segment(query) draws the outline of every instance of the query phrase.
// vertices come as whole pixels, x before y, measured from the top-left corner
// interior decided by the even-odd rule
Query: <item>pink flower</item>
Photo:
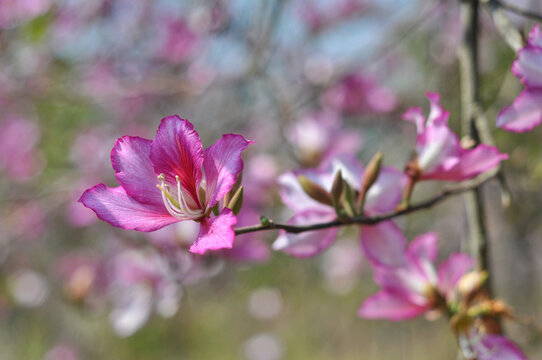
[[[447,124],[449,112],[444,110],[439,103],[440,95],[435,93],[426,93],[432,107],[426,121],[421,108],[411,108],[404,113],[403,118],[416,124],[417,130],[416,152],[417,156],[415,163],[411,164],[412,170],[417,180],[429,180],[460,181],[472,178],[495,167],[503,160],[508,158],[508,154],[502,154],[494,147],[481,144],[472,149],[466,149],[461,146],[457,135],[450,130]]]
[[[197,239],[190,248],[191,252],[203,254],[208,250],[214,250],[233,247],[234,233],[232,226],[238,221],[230,208],[224,207],[218,216],[209,217],[212,208],[230,191],[243,167],[241,152],[252,142],[239,135],[226,134],[212,146],[203,150],[199,136],[191,123],[177,116],[171,116],[163,119],[158,129],[156,137],[153,141],[137,137],[126,136],[118,139],[111,153],[111,159],[117,180],[121,186],[112,188],[99,184],[84,192],[79,201],[96,212],[99,218],[117,227],[146,232],[157,230],[167,225],[180,221],[192,220],[200,223],[200,231]]]
[[[460,278],[473,267],[473,259],[468,255],[461,253],[453,254],[436,269],[433,264],[438,256],[438,236],[434,233],[428,233],[418,236],[407,246],[407,241],[402,233],[393,222],[387,222],[372,226],[364,227],[362,233],[362,245],[366,255],[373,265],[375,282],[382,287],[381,291],[365,300],[359,310],[358,315],[365,318],[376,319],[387,319],[395,321],[412,318],[456,300],[456,294],[455,287]],[[447,302],[441,305],[437,299],[443,299]]]
[[[335,111],[326,110],[322,111],[314,111],[306,114],[288,128],[285,134],[294,147],[300,159],[304,164],[311,165],[318,165],[323,158],[343,153],[356,153],[361,147],[362,143],[362,139],[359,133],[346,130],[342,127],[342,122],[338,114]]]
[[[525,86],[525,90],[515,99],[512,105],[503,109],[497,116],[497,126],[509,131],[516,132],[525,132],[531,130],[542,122],[542,32],[538,24],[531,29],[527,45],[519,51],[518,57],[514,62],[512,66],[512,71],[516,77],[518,77]]]
[[[324,106],[341,111],[350,115],[358,115],[370,112],[383,113],[391,111],[397,106],[397,100],[395,96],[389,89],[384,87],[371,78],[361,74],[354,73],[346,76],[336,85],[325,92],[321,98],[321,102]]]
[[[178,19],[169,19],[165,21],[165,34],[163,34],[162,46],[159,50],[158,57],[174,63],[185,63],[194,54],[200,42],[198,35],[192,30],[184,19],[180,18]]]
[[[460,345],[465,356],[469,358],[474,358],[478,360],[529,360],[526,356],[516,344],[506,337],[501,335],[488,334],[482,335],[476,333],[468,339],[461,337],[459,339]]]
[[[354,158],[346,155],[341,155],[324,161],[320,168],[313,170],[302,170],[285,173],[278,178],[281,189],[280,194],[283,202],[296,213],[287,223],[295,225],[305,225],[322,222],[331,221],[337,218],[334,208],[316,201],[306,194],[298,180],[299,175],[305,176],[325,190],[330,192],[336,175],[340,170],[344,180],[354,189],[359,191],[362,183],[363,173],[363,168]],[[364,210],[368,214],[382,214],[393,210],[399,203],[406,179],[403,173],[391,168],[383,168],[377,180],[367,193]],[[297,257],[307,257],[316,255],[332,244],[339,230],[335,228],[313,231],[297,234],[281,232],[273,245],[273,249],[280,250]]]

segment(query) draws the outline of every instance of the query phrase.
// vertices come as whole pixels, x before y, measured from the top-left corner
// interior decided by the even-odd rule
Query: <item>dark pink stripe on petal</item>
[[[202,178],[203,150],[199,136],[190,122],[175,115],[163,119],[158,129],[155,140],[151,143],[150,158],[156,175],[163,173],[166,177],[166,181],[171,184],[176,184],[175,175],[179,176],[183,188],[190,194],[194,201],[198,202],[198,188]]]

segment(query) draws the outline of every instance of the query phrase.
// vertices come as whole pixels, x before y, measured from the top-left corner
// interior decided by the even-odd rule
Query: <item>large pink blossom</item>
[[[432,107],[426,120],[421,109],[417,107],[411,108],[404,113],[403,118],[416,124],[417,128],[416,153],[416,160],[410,165],[417,180],[428,180],[461,181],[474,177],[495,167],[503,160],[508,158],[507,154],[500,153],[495,147],[481,144],[471,149],[466,149],[461,146],[458,136],[450,130],[447,124],[449,112],[444,110],[439,103],[440,97],[438,93],[426,93]]]
[[[446,303],[456,300],[456,284],[462,276],[473,267],[473,259],[468,255],[461,253],[453,254],[436,268],[433,264],[438,256],[438,236],[434,233],[428,233],[418,236],[407,246],[407,241],[403,234],[393,222],[387,222],[372,226],[364,227],[362,233],[362,245],[366,255],[373,265],[375,282],[381,286],[381,290],[364,301],[358,312],[359,316],[374,319],[378,318],[396,321],[416,317],[442,304],[435,303],[435,299],[441,298],[446,300]]]
[[[362,166],[353,157],[346,155],[341,155],[325,160],[320,168],[287,172],[279,177],[279,183],[281,187],[280,195],[284,203],[296,213],[287,223],[294,225],[305,225],[334,220],[337,216],[334,208],[316,201],[306,194],[298,180],[298,176],[303,175],[327,191],[331,191],[334,179],[340,170],[344,180],[354,189],[360,191],[364,171]],[[404,174],[395,169],[383,167],[378,178],[366,195],[364,210],[366,214],[382,214],[393,210],[398,205],[406,181]],[[300,234],[281,232],[273,245],[274,250],[280,250],[297,257],[307,257],[316,255],[332,244],[339,230],[335,227],[329,229],[305,232]]]
[[[521,80],[525,88],[515,100],[512,105],[503,109],[497,116],[497,126],[509,131],[516,132],[525,132],[531,130],[542,122],[542,32],[539,25],[535,25],[532,29],[526,46],[519,51],[518,57],[514,62],[512,66],[512,73]]]
[[[213,145],[204,150],[199,136],[191,123],[177,116],[171,116],[163,119],[158,129],[156,137],[153,141],[137,137],[126,136],[118,139],[111,153],[111,159],[117,180],[121,186],[112,188],[99,184],[88,190],[81,196],[80,202],[95,211],[99,218],[117,227],[146,232],[153,231],[175,222],[190,220],[200,222],[200,233],[189,251],[202,254],[207,251],[233,247],[234,233],[232,226],[238,221],[230,208],[224,207],[218,216],[209,216],[213,207],[230,191],[243,167],[241,152],[252,142],[239,135],[226,134]]]

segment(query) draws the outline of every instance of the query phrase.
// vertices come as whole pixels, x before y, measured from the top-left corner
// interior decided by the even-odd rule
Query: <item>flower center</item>
[[[200,218],[204,215],[203,209],[192,209],[187,202],[186,195],[181,186],[181,181],[179,176],[176,176],[177,191],[175,195],[165,181],[165,175],[162,173],[157,177],[161,183],[156,185],[161,191],[164,204],[169,213],[174,217],[180,220],[196,220]]]

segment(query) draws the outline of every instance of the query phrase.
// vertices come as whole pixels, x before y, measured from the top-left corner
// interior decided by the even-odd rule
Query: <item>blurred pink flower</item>
[[[99,218],[117,227],[145,232],[157,230],[167,225],[180,221],[192,220],[200,223],[200,232],[196,241],[192,245],[189,251],[202,254],[206,251],[232,247],[234,238],[233,226],[238,221],[230,209],[224,207],[219,216],[209,217],[212,208],[230,191],[243,167],[241,153],[251,142],[239,135],[226,134],[212,146],[203,150],[199,136],[191,123],[176,116],[170,116],[162,120],[154,141],[136,137],[126,136],[117,140],[111,154],[111,158],[116,177],[121,186],[112,189],[101,183],[85,192],[80,199],[83,204],[95,211]]]
[[[497,166],[503,160],[507,159],[509,155],[501,153],[494,147],[481,144],[472,149],[466,149],[461,146],[459,139],[447,126],[449,112],[444,110],[439,103],[440,95],[435,93],[426,93],[431,105],[431,110],[426,120],[421,109],[417,107],[411,108],[404,113],[403,118],[416,124],[417,128],[416,153],[417,157],[410,167],[413,172],[412,176],[419,180],[462,181],[476,176]]]
[[[321,102],[323,106],[338,110],[350,115],[360,115],[372,112],[383,113],[392,111],[397,105],[397,100],[395,95],[387,88],[377,83],[374,79],[359,73],[355,73],[345,76],[339,83],[322,94],[321,98]]]
[[[531,130],[542,122],[542,32],[539,25],[535,25],[530,32],[528,41],[526,46],[519,51],[518,57],[514,62],[512,66],[512,72],[517,76],[526,87],[515,100],[512,105],[503,109],[497,116],[497,126],[509,131],[516,132],[525,132]]]
[[[474,261],[470,256],[462,253],[453,254],[436,269],[433,264],[438,256],[438,236],[434,233],[428,233],[418,236],[407,246],[407,241],[403,234],[393,222],[386,222],[377,225],[364,227],[362,233],[362,245],[366,255],[373,265],[375,282],[381,286],[382,290],[366,299],[360,308],[358,313],[360,317],[369,318],[378,318],[396,321],[415,317],[445,304],[439,304],[437,299],[442,298],[448,302],[456,300],[456,285],[460,278],[473,267]]]
[[[7,28],[16,26],[23,22],[29,21],[29,20],[46,12],[49,8],[51,4],[51,0],[0,0],[0,28]]]
[[[192,55],[194,55],[200,42],[199,36],[192,30],[187,22],[182,18],[175,19],[168,19],[163,22],[163,39],[160,47],[158,50],[157,56],[162,59],[175,63],[183,63],[190,59]]]
[[[39,175],[43,169],[44,165],[43,157],[36,147],[40,137],[40,130],[37,124],[19,116],[12,116],[0,124],[0,168],[10,179],[18,181],[24,181],[29,180]]]
[[[526,356],[516,344],[506,337],[502,335],[490,334],[481,335],[476,332],[467,339],[462,337],[459,338],[460,345],[465,356],[479,360],[529,360]]]
[[[315,111],[307,113],[287,129],[286,136],[295,148],[302,163],[308,166],[318,165],[322,159],[338,154],[345,153],[355,153],[360,150],[362,143],[361,135],[357,132],[349,131],[343,129],[341,120],[339,116],[335,111],[325,110],[321,111]]]
[[[299,12],[303,21],[305,22],[311,31],[317,31],[354,16],[365,12],[369,10],[370,6],[367,1],[359,0],[337,0],[329,2],[326,6],[320,6],[316,1],[304,1],[302,6],[299,7]]]
[[[299,175],[305,176],[325,190],[330,192],[336,175],[340,170],[344,180],[354,189],[359,191],[362,183],[363,173],[362,165],[358,163],[356,159],[347,155],[342,155],[325,160],[318,169],[302,170],[285,173],[279,177],[280,193],[283,202],[296,213],[287,223],[294,225],[306,225],[321,222],[331,221],[337,218],[334,208],[316,201],[306,194],[298,180]],[[381,214],[393,210],[399,203],[406,179],[404,174],[395,169],[383,167],[377,180],[367,193],[364,210],[368,214]],[[273,249],[282,251],[297,257],[307,257],[316,255],[331,245],[337,234],[339,228],[330,228],[330,229],[311,231],[299,234],[292,234],[281,231],[273,245]]]

